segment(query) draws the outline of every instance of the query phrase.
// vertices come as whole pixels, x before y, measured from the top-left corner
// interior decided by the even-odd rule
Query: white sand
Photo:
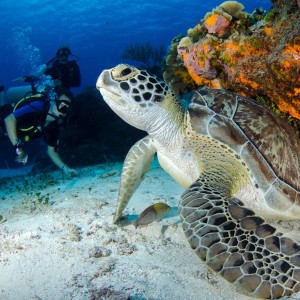
[[[121,168],[121,163],[82,168],[77,178],[65,179],[60,172],[54,172],[47,175],[16,177],[6,181],[0,178],[0,214],[3,218],[0,228],[0,300],[24,300],[111,299],[129,299],[224,300],[240,300],[253,299],[237,293],[234,287],[212,271],[197,258],[186,241],[177,216],[170,217],[141,228],[136,228],[132,225],[121,227],[112,224],[112,216],[115,208]],[[182,189],[154,163],[145,180],[130,202],[126,212],[132,215],[138,214],[152,203],[165,202],[173,207],[174,214]],[[44,204],[48,196],[50,205]],[[43,203],[37,203],[38,196]]]

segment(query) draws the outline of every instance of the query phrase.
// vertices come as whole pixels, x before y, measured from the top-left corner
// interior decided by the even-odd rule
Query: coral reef
[[[229,20],[225,17],[222,15],[215,13],[205,19],[204,24],[209,33],[215,34],[218,36],[223,36],[225,33],[230,24],[230,20]]]
[[[204,85],[216,88],[224,88],[252,98],[258,98],[271,105],[275,111],[279,110],[284,113],[300,120],[300,11],[297,0],[290,1],[286,0],[273,0],[273,8],[267,13],[260,9],[256,9],[252,14],[248,14],[243,11],[243,5],[235,1],[226,1],[206,15],[195,27],[187,31],[187,36],[179,36],[173,40],[167,57],[164,78],[178,93],[183,93]]]

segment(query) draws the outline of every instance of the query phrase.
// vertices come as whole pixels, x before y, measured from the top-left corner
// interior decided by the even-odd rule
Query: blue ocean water
[[[203,18],[206,13],[224,1],[217,0],[206,1],[196,0],[176,0],[144,1],[132,0],[128,1],[116,0],[78,0],[74,1],[60,0],[0,0],[0,38],[1,42],[0,69],[0,83],[8,87],[16,85],[11,81],[17,77],[31,73],[36,66],[46,62],[53,57],[59,44],[66,43],[70,45],[72,52],[78,56],[82,75],[82,84],[80,90],[88,86],[94,86],[97,78],[103,68],[109,68],[122,61],[120,55],[126,46],[133,43],[151,42],[155,46],[162,46],[167,48],[171,42],[172,38],[180,34],[186,34],[187,29],[194,27],[199,20]],[[250,13],[256,8],[263,8],[268,11],[272,5],[271,0],[244,0],[245,11]]]
[[[73,89],[74,95],[88,87],[94,87],[97,79],[103,69],[112,67],[121,62],[136,63],[121,59],[121,54],[129,44],[150,42],[154,47],[162,46],[167,50],[173,38],[181,34],[185,35],[188,29],[194,27],[204,16],[208,12],[222,3],[222,0],[203,1],[199,0],[162,0],[158,1],[118,0],[78,0],[74,1],[60,0],[0,0],[0,39],[1,43],[0,58],[0,84],[4,85],[6,89],[20,85],[20,82],[12,82],[15,78],[33,73],[37,67],[45,63],[55,56],[57,48],[60,44],[69,44],[73,53],[80,58],[78,62],[81,70],[82,80],[81,87]],[[14,152],[8,139],[1,138],[0,169],[14,168],[19,166],[14,161]],[[245,11],[251,13],[257,8],[270,9],[272,5],[271,0],[244,0]],[[28,152],[44,146],[40,139],[26,146]]]

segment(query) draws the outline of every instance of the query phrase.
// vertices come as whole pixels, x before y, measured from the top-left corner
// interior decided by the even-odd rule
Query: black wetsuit
[[[18,137],[24,142],[28,142],[34,139],[38,138],[43,137],[47,145],[57,148],[59,141],[59,132],[61,127],[56,120],[46,126],[44,126],[49,108],[49,101],[44,99],[40,99],[29,103],[21,107],[14,110],[11,104],[7,104],[0,107],[0,125],[3,131],[6,132],[6,128],[4,120],[9,114],[13,113],[17,121],[17,133]]]
[[[53,60],[52,60],[48,63],[47,64],[47,68],[45,72],[46,75],[50,75],[51,76],[53,80],[57,79],[61,81],[61,87],[64,87],[69,89],[71,87],[79,87],[81,83],[81,76],[79,67],[75,60],[68,61],[67,63],[62,63],[58,58]]]

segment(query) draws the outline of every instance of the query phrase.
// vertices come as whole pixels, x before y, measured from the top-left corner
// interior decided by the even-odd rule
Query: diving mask
[[[61,99],[60,100],[56,100],[56,105],[58,112],[62,113],[63,114],[67,114],[68,111],[71,103],[70,102],[69,100]]]
[[[57,51],[57,56],[60,57],[65,57],[70,55],[71,53],[70,49],[66,48],[63,48]]]

